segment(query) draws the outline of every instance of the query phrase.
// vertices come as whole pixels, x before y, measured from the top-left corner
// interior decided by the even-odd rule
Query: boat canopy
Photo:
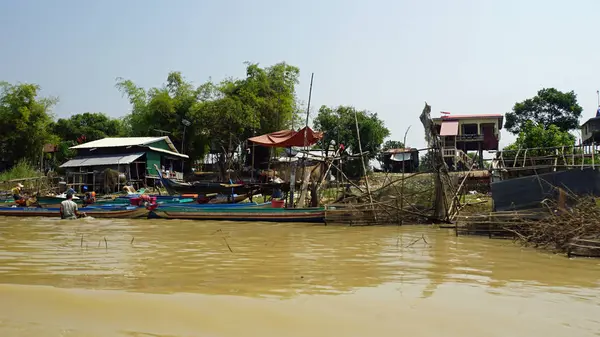
[[[283,130],[267,134],[254,137],[248,139],[249,141],[262,146],[284,148],[296,146],[298,147],[307,146],[311,146],[317,143],[321,139],[323,138],[323,132],[315,132],[310,127],[306,127],[298,131],[290,130]],[[306,132],[306,144],[305,141],[305,130]]]

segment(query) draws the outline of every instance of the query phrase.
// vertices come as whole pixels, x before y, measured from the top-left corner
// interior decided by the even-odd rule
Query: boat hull
[[[196,220],[227,221],[235,221],[246,222],[250,221],[257,222],[294,222],[325,223],[325,210],[320,208],[314,209],[285,209],[267,208],[263,209],[259,208],[246,209],[242,208],[232,209],[205,209],[192,211],[183,209],[160,207],[149,212],[149,218]]]
[[[114,209],[81,209],[81,211],[86,213],[87,216],[95,218],[147,218],[149,212],[146,208],[140,207],[133,208],[129,207],[130,208]],[[45,208],[23,207],[12,207],[8,208],[0,208],[0,216],[31,217],[41,217],[60,218],[61,216],[59,208]]]

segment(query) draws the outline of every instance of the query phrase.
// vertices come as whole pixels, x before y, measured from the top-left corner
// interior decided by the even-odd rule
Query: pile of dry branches
[[[557,202],[551,201],[545,203],[549,212],[548,216],[544,217],[540,220],[526,220],[521,224],[505,229],[514,233],[522,244],[539,248],[552,250],[556,252],[564,253],[569,251],[570,245],[579,240],[600,240],[600,207],[596,204],[596,200],[591,197],[583,197],[575,198],[571,196],[571,206],[561,205]]]

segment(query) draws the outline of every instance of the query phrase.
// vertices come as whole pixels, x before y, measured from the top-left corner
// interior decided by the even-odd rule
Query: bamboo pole
[[[373,201],[371,193],[370,188],[367,171],[363,156],[361,156],[361,163],[362,165],[365,178],[366,187],[369,199],[371,205],[373,205]],[[362,155],[362,147],[361,143],[359,127],[356,110],[354,111],[355,123],[356,127],[359,150]],[[376,219],[376,214],[375,216],[375,221]]]

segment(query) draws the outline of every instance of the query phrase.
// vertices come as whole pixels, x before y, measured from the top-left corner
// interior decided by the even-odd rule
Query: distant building
[[[597,116],[587,120],[581,127],[582,141],[583,144],[591,144],[600,142],[600,116],[597,115],[600,114],[600,106],[596,115]]]
[[[443,155],[448,165],[455,169],[469,169],[470,163],[470,158],[466,155],[470,151],[477,151],[479,160],[479,168],[483,168],[483,151],[499,150],[500,133],[503,123],[503,114],[482,114],[460,115],[451,115],[449,114],[432,120],[436,124],[438,132],[441,138],[443,150]]]
[[[416,172],[419,166],[419,151],[415,148],[404,148],[400,149],[390,149],[382,153],[383,164],[382,169],[384,172],[401,173],[409,173]]]
[[[120,175],[119,185],[123,180],[131,183],[138,188],[147,185],[153,186],[157,173],[154,165],[169,172],[170,177],[183,179],[183,162],[189,156],[179,153],[168,136],[162,137],[138,137],[106,138],[78,145],[70,148],[77,151],[76,157],[59,166],[66,170],[67,183],[73,185],[76,190],[81,190],[83,186],[88,186],[89,190],[103,191],[106,187],[103,171],[107,169],[118,171]]]

